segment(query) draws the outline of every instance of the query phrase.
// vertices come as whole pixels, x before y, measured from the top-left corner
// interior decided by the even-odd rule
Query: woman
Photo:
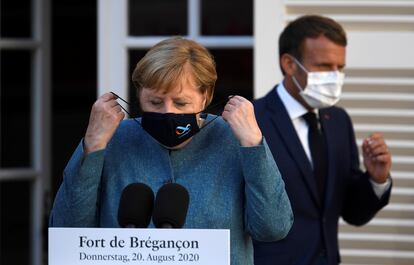
[[[212,100],[215,82],[217,77],[213,58],[205,48],[195,42],[181,38],[171,38],[154,45],[136,66],[132,78],[143,114],[141,119],[130,119],[123,121],[124,114],[114,94],[108,93],[100,97],[93,106],[88,127],[84,139],[75,151],[64,172],[64,180],[56,197],[50,220],[51,226],[100,227],[119,227],[116,216],[122,189],[131,183],[143,182],[156,191],[164,184],[170,182],[179,183],[189,191],[190,203],[184,228],[230,229],[231,239],[231,264],[253,264],[252,239],[263,241],[272,241],[284,238],[292,225],[293,216],[280,174],[255,119],[252,103],[242,97],[234,96],[228,100],[221,117],[201,114]],[[169,130],[169,124],[185,124],[177,132]]]

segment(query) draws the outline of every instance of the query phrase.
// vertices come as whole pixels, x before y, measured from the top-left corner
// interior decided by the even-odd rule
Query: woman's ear
[[[208,94],[207,89],[203,94],[204,99],[203,102],[202,107],[203,105],[203,109],[204,111],[207,107],[207,104],[208,100],[207,102]]]
[[[286,53],[284,55],[283,53],[280,59],[280,63],[283,70],[287,75],[292,76],[296,73],[297,69],[297,65],[295,61],[292,56]]]

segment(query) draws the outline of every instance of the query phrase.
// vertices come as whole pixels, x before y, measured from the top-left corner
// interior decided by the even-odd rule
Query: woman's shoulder
[[[118,140],[122,140],[123,142],[134,141],[141,138],[142,132],[142,128],[140,124],[140,119],[126,119],[122,121],[121,122],[113,136],[111,141],[113,142],[117,142]]]
[[[230,131],[231,129],[227,122],[221,117],[223,116],[217,116],[209,113],[203,127],[207,128],[210,127],[211,127],[212,130],[217,131],[217,130],[224,131]]]
[[[124,133],[130,131],[141,131],[142,127],[141,126],[141,118],[130,118],[128,119],[122,120],[118,128],[119,131]]]
[[[229,125],[222,117],[223,116],[217,116],[209,114],[204,126],[202,128],[206,129],[206,130],[208,137],[212,137],[216,139],[222,139],[226,141],[232,140],[231,141],[237,140],[236,139]]]

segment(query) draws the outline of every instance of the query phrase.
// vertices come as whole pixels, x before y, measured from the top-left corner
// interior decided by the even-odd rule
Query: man
[[[359,156],[354,133],[350,118],[344,110],[333,106],[339,99],[343,82],[347,39],[343,28],[335,21],[325,17],[311,15],[301,17],[289,24],[280,36],[279,46],[280,65],[285,79],[264,97],[254,102],[257,120],[282,174],[291,203],[295,220],[290,232],[285,239],[277,242],[255,242],[255,265],[286,264],[338,264],[340,260],[338,246],[338,221],[340,216],[351,225],[363,225],[372,219],[378,211],[388,203],[391,189],[391,181],[389,173],[391,165],[391,156],[381,133],[374,133],[364,140],[362,146],[364,165],[367,171],[362,173],[359,163]]]

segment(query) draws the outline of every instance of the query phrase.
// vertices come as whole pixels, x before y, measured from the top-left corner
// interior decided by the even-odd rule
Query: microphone
[[[152,219],[155,227],[160,228],[180,228],[184,225],[187,213],[189,202],[189,196],[188,192],[186,188],[176,183],[170,183],[162,186],[158,191],[156,196],[153,214]]]
[[[151,214],[153,209],[154,201],[154,194],[151,188],[145,184],[141,183],[132,183],[125,187],[121,195],[118,211],[118,222],[121,227],[126,228],[145,228],[149,225],[151,218]]]

